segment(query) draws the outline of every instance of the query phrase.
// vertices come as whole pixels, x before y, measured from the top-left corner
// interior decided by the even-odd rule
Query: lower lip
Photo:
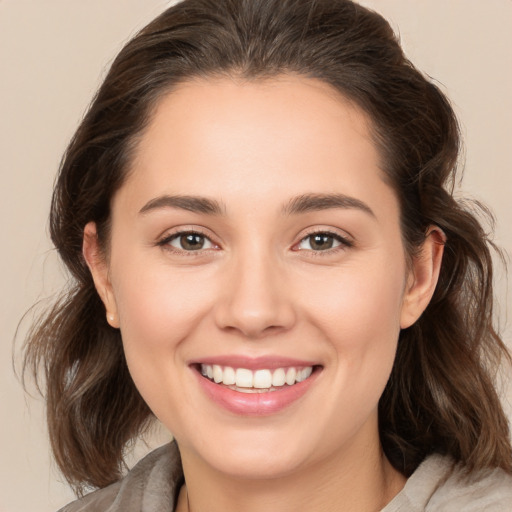
[[[217,384],[204,377],[198,371],[194,370],[195,373],[203,390],[211,400],[225,409],[235,414],[247,416],[262,416],[274,414],[284,409],[304,396],[316,379],[319,373],[316,369],[310,377],[303,381],[290,386],[285,386],[278,388],[274,391],[250,393],[238,392],[225,386]]]

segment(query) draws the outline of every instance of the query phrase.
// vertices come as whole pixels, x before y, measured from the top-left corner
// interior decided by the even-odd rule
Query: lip
[[[201,389],[210,400],[222,408],[237,415],[255,417],[275,414],[285,409],[303,397],[314,384],[321,371],[321,367],[317,364],[312,364],[308,362],[286,358],[276,358],[216,357],[202,360],[190,365]],[[226,386],[214,383],[199,372],[200,363],[205,364],[216,364],[238,368],[245,368],[253,370],[264,368],[271,369],[294,366],[300,367],[313,366],[314,370],[310,377],[303,381],[290,386],[285,386],[268,392],[252,393],[245,393],[236,391]]]
[[[203,364],[225,366],[236,368],[245,368],[254,371],[260,369],[268,369],[273,370],[278,368],[297,367],[320,366],[318,361],[311,361],[285,357],[266,356],[254,357],[232,355],[227,356],[219,356],[209,357],[191,361],[188,365],[193,366]]]

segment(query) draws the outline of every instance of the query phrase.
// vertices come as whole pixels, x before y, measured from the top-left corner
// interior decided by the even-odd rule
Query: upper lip
[[[197,365],[201,364],[212,365],[216,365],[235,368],[243,368],[251,370],[266,369],[272,369],[292,367],[300,367],[319,366],[318,362],[287,357],[266,355],[268,356],[251,357],[239,355],[221,355],[192,360],[189,365]]]

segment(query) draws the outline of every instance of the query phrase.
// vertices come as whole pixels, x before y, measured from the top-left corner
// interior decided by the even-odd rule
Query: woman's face
[[[400,328],[410,325],[420,313],[416,280],[407,270],[400,230],[398,201],[392,189],[385,183],[365,115],[326,85],[314,80],[289,76],[261,82],[240,82],[224,79],[187,82],[163,98],[139,143],[129,177],[112,202],[112,236],[108,268],[91,262],[92,226],[86,228],[85,253],[108,311],[120,327],[128,365],[135,384],[154,413],[176,435],[185,463],[201,464],[227,474],[250,477],[283,475],[334,457],[358,457],[371,446],[378,446],[377,405],[391,371]]]

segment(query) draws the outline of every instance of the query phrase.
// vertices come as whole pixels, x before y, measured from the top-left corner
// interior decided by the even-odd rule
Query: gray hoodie
[[[512,512],[512,477],[499,469],[485,471],[465,477],[462,468],[447,457],[439,455],[431,455],[422,463],[408,480],[402,491],[380,512]],[[107,487],[94,492],[62,508],[59,512],[174,512],[177,495],[184,480],[177,446],[174,442],[156,449],[139,462],[123,479]]]

